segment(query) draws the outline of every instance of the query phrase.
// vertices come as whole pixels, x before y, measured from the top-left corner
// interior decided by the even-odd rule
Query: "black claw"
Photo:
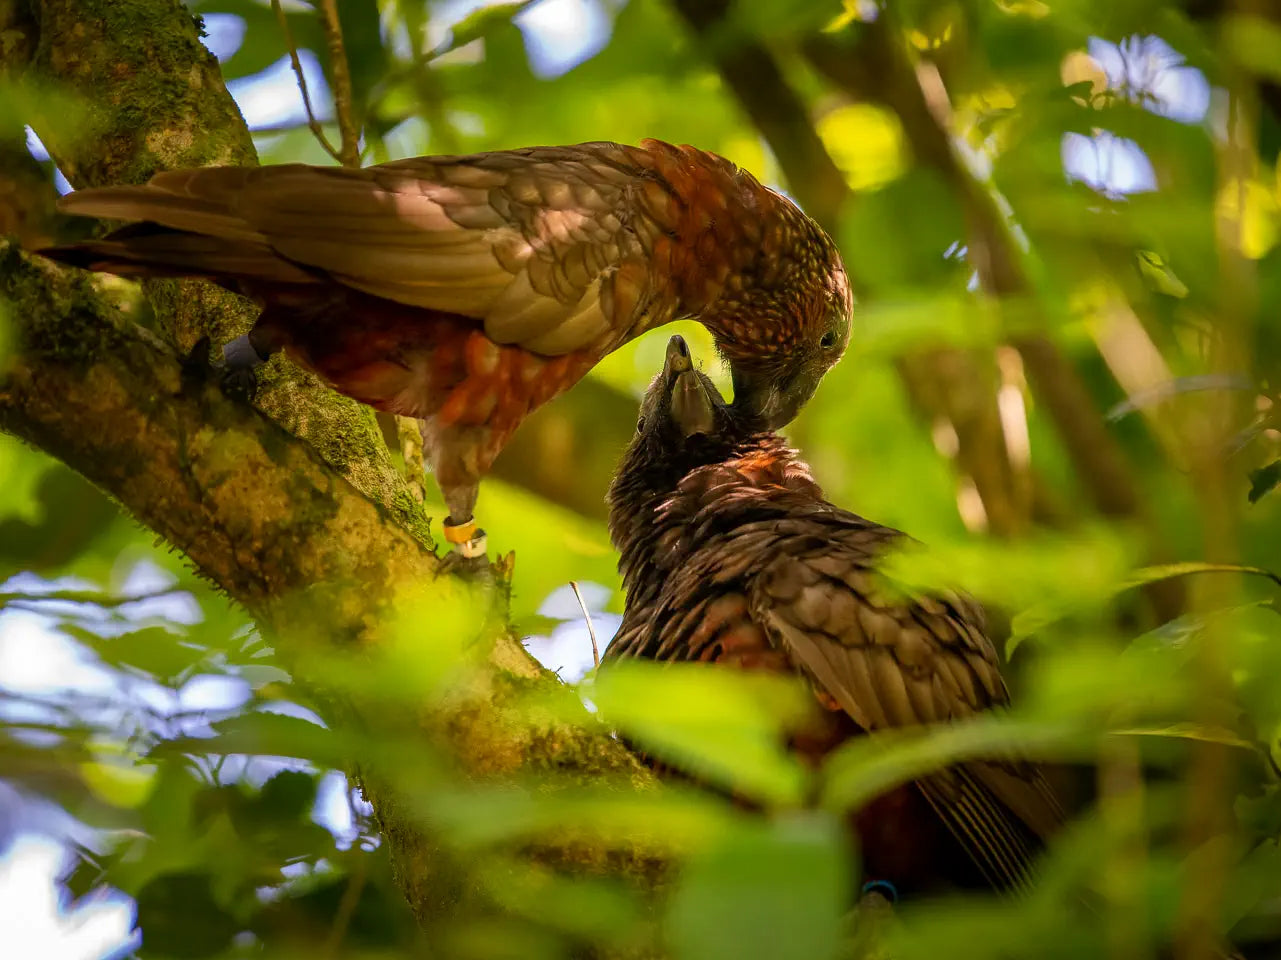
[[[254,368],[246,366],[229,366],[213,360],[212,342],[209,336],[202,336],[181,361],[183,386],[187,391],[198,391],[212,380],[216,381],[224,394],[230,399],[241,402],[251,402],[257,394],[258,378]]]

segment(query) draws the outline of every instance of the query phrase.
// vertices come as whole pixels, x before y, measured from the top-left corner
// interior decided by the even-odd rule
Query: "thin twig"
[[[600,659],[597,639],[589,611],[576,581],[569,581],[584,617],[591,642],[593,655],[594,667],[599,667]]]
[[[272,7],[282,31],[303,101],[308,120],[308,127],[326,152],[341,164],[344,159],[328,140],[321,124],[315,116],[301,62],[288,20],[279,0],[272,0]]]
[[[1233,790],[1237,760],[1222,745],[1201,741],[1193,746],[1187,774],[1183,834],[1189,869],[1180,898],[1173,948],[1177,960],[1209,960],[1222,954],[1220,927],[1225,893],[1233,868]],[[1241,395],[1220,392],[1204,395],[1202,407],[1184,429],[1200,513],[1205,560],[1213,564],[1235,564],[1240,554],[1239,494],[1229,464],[1220,455],[1223,431],[1241,414]],[[1249,368],[1248,345],[1255,341],[1249,320],[1257,313],[1257,279],[1252,261],[1243,253],[1244,223],[1242,196],[1234,210],[1223,213],[1215,224],[1220,276],[1216,336],[1208,352],[1208,373],[1222,375]],[[1206,615],[1205,627],[1190,645],[1190,665],[1196,676],[1193,705],[1196,722],[1206,727],[1230,726],[1234,683],[1231,674],[1231,633],[1221,618],[1209,615],[1238,605],[1242,586],[1238,578],[1214,577],[1200,580],[1195,607]],[[1247,78],[1228,68],[1228,137],[1217,153],[1219,192],[1240,189],[1251,174],[1258,154],[1255,107]]]
[[[125,596],[116,596],[96,591],[81,591],[67,590],[44,593],[0,593],[0,608],[13,604],[32,605],[55,602],[64,603],[89,604],[106,608],[117,607],[187,592],[182,588],[174,587],[157,591]]]
[[[337,957],[358,903],[366,881],[366,857],[357,855],[355,859],[355,867],[345,887],[335,915],[333,925],[327,938],[323,952],[323,956],[328,958]]]
[[[360,166],[359,132],[353,116],[353,96],[350,71],[345,49],[336,0],[321,0],[320,6],[323,16],[325,33],[327,42],[336,116],[340,132],[341,142],[338,159],[345,166],[355,168]]]
[[[809,108],[791,84],[771,50],[743,33],[732,33],[734,22],[728,0],[676,0],[675,8],[698,36],[702,47],[735,98],[768,143],[800,205],[828,231],[837,235],[843,208],[851,196],[851,188],[811,122]]]

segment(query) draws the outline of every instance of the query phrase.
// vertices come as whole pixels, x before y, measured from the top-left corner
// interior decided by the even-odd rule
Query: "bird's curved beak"
[[[746,411],[759,422],[764,429],[776,430],[790,423],[814,394],[821,378],[801,373],[783,385],[770,375],[734,370],[732,376],[735,409]]]
[[[668,340],[664,368],[664,379],[670,394],[670,417],[686,438],[699,434],[710,435],[715,426],[714,403],[704,378],[694,369],[693,360],[687,345],[682,336],[674,335]]]

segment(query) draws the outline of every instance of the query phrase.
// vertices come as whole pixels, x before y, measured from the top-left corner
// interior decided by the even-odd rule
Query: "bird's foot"
[[[445,539],[453,545],[453,549],[442,560],[439,573],[456,575],[468,580],[491,580],[493,576],[487,553],[487,537],[484,530],[478,527],[473,518],[460,523],[455,522],[451,516],[443,522],[442,529]]]
[[[257,374],[253,368],[224,368],[220,374],[219,383],[224,394],[230,399],[240,402],[251,403],[257,394],[258,382]]]
[[[214,378],[225,395],[231,399],[243,402],[251,402],[256,394],[258,382],[256,367],[265,362],[249,342],[247,336],[242,336],[224,346],[222,360],[215,360],[212,355],[212,344],[209,336],[202,336],[181,361],[183,383],[189,388],[198,388]]]
[[[260,355],[253,345],[248,335],[244,335],[224,345],[220,377],[220,385],[225,395],[231,399],[247,403],[252,401],[256,395],[258,387],[258,378],[256,369],[265,363],[267,359]]]

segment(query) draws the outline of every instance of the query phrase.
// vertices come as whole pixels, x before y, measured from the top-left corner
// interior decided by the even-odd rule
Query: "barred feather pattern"
[[[745,433],[723,408],[719,437],[664,438],[658,410],[628,450],[610,493],[611,527],[627,595],[625,617],[603,660],[602,669],[627,658],[724,663],[741,668],[797,672],[808,681],[828,718],[825,734],[807,742],[815,763],[850,737],[881,730],[953,721],[1006,706],[1008,695],[981,610],[970,598],[946,590],[927,595],[906,593],[877,570],[887,550],[914,544],[905,535],[830,504],[794,451],[773,433]],[[854,816],[866,874],[911,891],[955,885],[1010,889],[1025,884],[1031,862],[1064,815],[1037,766],[1013,757],[945,769],[877,800]]]
[[[202,276],[258,301],[263,312],[252,334],[256,348],[284,350],[341,392],[376,408],[422,419],[425,445],[449,504],[469,516],[477,484],[525,415],[572,385],[609,352],[651,328],[685,316],[704,322],[735,371],[745,397],[783,423],[794,415],[847,344],[852,300],[844,268],[832,240],[794,204],[721,156],[649,139],[637,147],[608,142],[407,159],[356,170],[291,164],[254,168],[221,167],[161,172],[146,184],[76,191],[61,201],[63,213],[128,221],[129,225],[101,239],[41,251],[64,262],[127,276]]]

